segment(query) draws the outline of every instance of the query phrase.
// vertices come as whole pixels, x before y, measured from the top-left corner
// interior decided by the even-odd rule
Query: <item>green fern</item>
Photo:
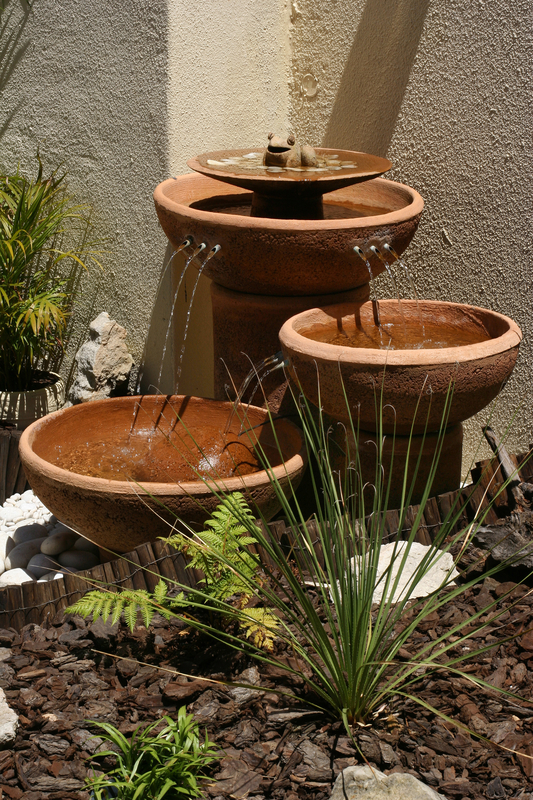
[[[233,595],[251,597],[250,586],[256,580],[260,563],[258,557],[246,549],[257,541],[249,533],[249,529],[242,522],[246,520],[254,526],[254,517],[242,493],[235,493],[224,498],[206,523],[206,528],[199,536],[191,537],[177,533],[168,538],[167,543],[182,552],[190,559],[187,567],[202,570],[204,577],[201,582],[212,599],[225,601]],[[238,566],[238,572],[232,569],[231,564]]]
[[[206,600],[212,609],[213,601],[220,604],[220,625],[228,623],[227,605],[229,601],[237,613],[230,618],[236,619],[241,630],[254,646],[272,651],[278,620],[269,608],[248,606],[254,596],[253,585],[261,586],[259,557],[246,549],[257,541],[249,533],[249,528],[256,525],[253,515],[242,493],[235,493],[224,498],[207,522],[203,532],[191,537],[177,532],[166,540],[169,545],[186,554],[189,559],[187,567],[201,570],[205,576],[201,581]],[[149,626],[156,611],[168,619],[176,615],[176,610],[186,608],[189,602],[184,592],[169,594],[169,586],[162,578],[153,591],[124,589],[114,592],[97,590],[89,592],[66,611],[86,617],[92,614],[95,622],[101,616],[105,623],[109,617],[114,624],[122,616],[132,631],[140,614],[145,626]],[[200,605],[200,598],[195,596],[195,605]]]

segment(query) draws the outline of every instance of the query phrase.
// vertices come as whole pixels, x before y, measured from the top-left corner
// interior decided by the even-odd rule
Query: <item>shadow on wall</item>
[[[21,42],[31,11],[31,7],[27,0],[21,0],[17,3],[6,0],[0,0],[0,98],[4,97],[4,90],[24,55],[30,44],[30,40]],[[4,134],[22,104],[21,100],[15,107],[10,110],[2,108],[2,114],[0,118],[0,139]]]
[[[322,146],[359,150],[384,156],[391,141],[394,129],[417,50],[430,0],[399,0],[393,4],[388,0],[367,0],[339,87]]]

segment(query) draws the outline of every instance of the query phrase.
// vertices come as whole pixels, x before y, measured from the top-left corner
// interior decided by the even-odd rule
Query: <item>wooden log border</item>
[[[116,560],[105,563],[82,573],[65,573],[63,578],[41,583],[29,582],[0,589],[0,628],[20,630],[29,623],[41,624],[47,617],[52,618],[93,588],[108,587],[153,590],[161,577],[178,581],[184,585],[195,586],[201,574],[185,567],[185,561],[182,555],[161,540],[140,546]],[[472,475],[474,482],[480,481],[475,490],[473,485],[430,499],[425,508],[416,540],[424,544],[429,544],[438,531],[447,513],[459,496],[468,501],[463,517],[457,523],[456,530],[487,508],[501,483],[498,479],[499,467],[497,458],[477,463]],[[282,520],[268,523],[269,534],[298,559],[298,554],[291,539],[290,531]],[[390,541],[407,536],[410,529],[408,523],[400,532],[398,511],[390,510],[385,515],[386,538]],[[498,520],[497,508],[504,509],[507,500],[502,495],[485,518],[489,523]],[[522,480],[533,482],[533,458],[522,470]],[[419,506],[410,506],[406,516],[407,522],[414,519]],[[518,466],[524,455],[511,457]],[[0,449],[3,440],[0,436]]]

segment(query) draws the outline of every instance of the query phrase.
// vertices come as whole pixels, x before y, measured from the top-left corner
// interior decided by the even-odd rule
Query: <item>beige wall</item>
[[[482,305],[512,316],[522,328],[525,337],[517,369],[498,402],[492,425],[503,434],[511,415],[524,404],[512,429],[511,448],[518,449],[533,440],[531,389],[533,382],[533,295],[531,129],[532,117],[532,39],[531,10],[529,0],[483,0],[435,2],[424,0],[337,0],[333,3],[314,0],[295,0],[292,4],[293,81],[291,87],[291,118],[298,134],[311,143],[367,151],[386,156],[395,164],[390,177],[414,186],[425,199],[426,207],[420,228],[404,259],[414,275],[420,296]],[[485,411],[470,429],[466,452],[472,455],[479,436],[479,425],[489,417]],[[302,88],[302,77],[311,73],[317,81],[317,93],[310,98]],[[381,294],[391,296],[392,288],[385,278],[379,278]]]
[[[108,0],[35,0],[30,11],[24,0],[5,0],[2,23],[6,26],[1,48],[11,34],[8,79],[0,83],[0,166],[14,170],[18,164],[31,173],[38,148],[48,168],[63,163],[70,173],[69,186],[80,200],[92,203],[97,233],[107,240],[103,274],[95,271],[84,279],[75,314],[76,324],[68,359],[86,335],[86,325],[104,309],[128,329],[128,343],[138,365],[143,362],[143,389],[155,384],[164,391],[173,391],[175,353],[170,335],[163,371],[159,374],[175,274],[182,268],[167,271],[160,278],[169,254],[153,208],[152,189],[170,175],[187,171],[186,160],[199,152],[231,145],[254,145],[261,141],[270,128],[287,126],[288,17],[283,0],[225,0],[223,6],[214,0],[197,4],[179,0],[124,1]],[[208,393],[212,377],[212,351],[207,310],[208,286],[200,286],[191,321],[191,349],[187,348],[182,389]],[[187,306],[182,292],[178,300],[181,323]],[[194,279],[194,267],[187,279],[188,296]],[[5,56],[0,64],[0,78],[7,64]]]

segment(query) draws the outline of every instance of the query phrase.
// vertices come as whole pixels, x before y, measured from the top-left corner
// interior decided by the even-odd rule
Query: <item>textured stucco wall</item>
[[[415,278],[420,296],[483,305],[514,317],[525,336],[518,367],[496,406],[493,426],[503,434],[511,415],[524,403],[513,428],[509,445],[516,450],[533,440],[533,416],[530,399],[533,380],[533,350],[532,177],[530,149],[532,94],[532,46],[531,4],[526,0],[473,1],[387,0],[293,0],[291,17],[292,57],[291,116],[296,133],[311,143],[362,150],[388,156],[395,166],[389,176],[414,186],[425,198],[426,208],[421,225],[405,259]],[[489,416],[485,412],[470,426],[464,454],[472,456],[480,425]],[[378,288],[384,297],[393,294],[387,279],[381,277]],[[317,93],[306,94],[305,86],[312,85],[309,74],[317,80]]]
[[[169,0],[169,70],[168,113],[170,175],[188,172],[187,160],[200,153],[234,147],[258,147],[271,129],[284,129],[288,123],[288,86],[290,62],[288,9],[284,0],[227,0],[222,4],[215,0],[194,4]],[[213,392],[213,358],[209,280],[201,278],[193,304],[178,390],[210,397]],[[176,303],[174,333],[177,346],[174,353],[175,372],[179,361],[189,299],[194,288],[197,272],[193,265],[187,273]],[[178,255],[172,275],[174,286],[183,267],[183,258]]]
[[[160,232],[151,197],[154,184],[168,169],[166,108],[167,30],[166,0],[144,3],[103,0],[96,5],[88,0],[35,1],[23,24],[24,0],[8,1],[4,19],[19,39],[20,58],[6,84],[2,86],[0,125],[6,126],[0,138],[0,163],[9,170],[19,163],[24,171],[32,172],[37,148],[48,168],[63,164],[69,173],[69,187],[78,200],[92,204],[96,233],[105,239],[104,272],[94,269],[84,278],[74,317],[76,325],[70,356],[89,321],[104,309],[128,329],[128,343],[138,363],[141,359],[165,244],[165,236]]]
[[[186,159],[204,150],[259,143],[271,127],[287,126],[288,21],[283,0],[233,0],[193,4],[180,0],[127,0],[121,3],[110,0],[34,0],[31,12],[23,0],[6,0],[2,49],[10,34],[8,79],[0,84],[0,165],[11,170],[18,164],[31,173],[38,148],[47,167],[63,163],[70,173],[69,185],[78,200],[92,203],[97,234],[106,239],[103,274],[96,270],[84,278],[74,320],[76,324],[67,362],[86,333],[86,324],[104,309],[128,329],[128,343],[138,365],[143,359],[143,390],[155,384],[164,391],[172,391],[175,354],[170,334],[163,371],[159,371],[178,263],[159,280],[168,255],[166,240],[158,224],[151,195],[156,184],[170,175],[186,171]],[[208,285],[199,287],[192,316],[181,389],[208,393],[212,382],[212,347],[209,328]],[[187,307],[183,291],[177,301],[177,337],[183,325]],[[187,297],[191,295],[194,267],[187,279]],[[1,52],[0,81],[7,63]]]

